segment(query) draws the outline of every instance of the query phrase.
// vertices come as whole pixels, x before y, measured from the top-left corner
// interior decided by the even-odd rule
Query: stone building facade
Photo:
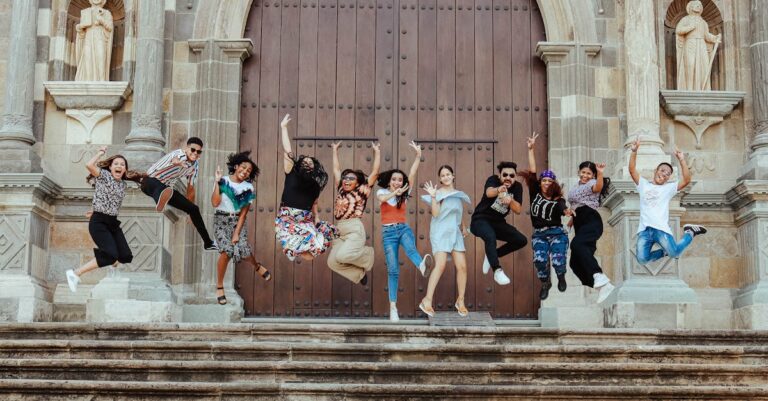
[[[768,0],[705,0],[705,19],[723,38],[713,69],[713,92],[679,92],[674,88],[674,24],[684,13],[686,0],[537,0],[547,37],[536,45],[536,53],[546,64],[550,167],[568,173],[584,160],[606,161],[615,187],[604,203],[605,233],[598,245],[598,256],[618,288],[605,305],[596,305],[594,291],[572,283],[567,293],[551,295],[538,312],[542,325],[550,327],[637,327],[725,329],[768,328],[768,68]],[[208,177],[230,152],[239,149],[241,82],[244,59],[260,56],[244,33],[248,16],[260,0],[109,0],[107,4],[117,23],[110,85],[87,88],[61,85],[72,80],[72,16],[89,3],[82,0],[9,0],[0,2],[0,76],[2,120],[0,131],[0,321],[237,321],[243,314],[243,301],[237,296],[231,272],[227,277],[228,307],[214,305],[215,255],[204,253],[185,217],[172,210],[157,215],[150,201],[134,187],[128,193],[120,217],[136,258],[116,279],[105,270],[86,277],[78,293],[70,294],[63,273],[92,257],[86,214],[93,191],[85,185],[83,165],[101,144],[127,156],[132,168],[145,168],[165,151],[180,147],[190,135],[201,137],[206,143],[200,176]],[[639,213],[637,192],[627,173],[628,145],[639,134],[643,144],[639,168],[647,175],[677,147],[686,152],[695,183],[673,201],[672,224],[677,233],[684,223],[700,223],[711,229],[678,260],[664,259],[647,267],[637,263],[632,252]],[[311,6],[319,0],[275,0],[263,6]],[[515,7],[517,0],[476,1],[478,7]],[[210,180],[201,180],[198,194],[210,193]],[[198,202],[208,219],[213,211],[206,202]]]

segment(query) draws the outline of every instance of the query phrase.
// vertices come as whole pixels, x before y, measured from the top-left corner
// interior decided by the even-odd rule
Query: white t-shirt
[[[642,232],[648,227],[652,227],[661,231],[674,235],[669,224],[669,203],[677,192],[678,182],[668,182],[663,185],[657,185],[649,181],[642,177],[640,177],[637,187],[640,198],[640,216],[638,232]]]
[[[219,187],[221,196],[221,201],[216,210],[228,213],[237,213],[244,207],[248,207],[255,198],[254,190],[253,186],[250,182],[244,181],[237,183],[230,180],[229,176],[224,176],[219,183]]]
[[[391,194],[390,190],[386,188],[380,188],[376,193],[377,196],[385,196]],[[397,206],[397,196],[392,197],[386,201],[389,205],[393,206]],[[410,194],[410,188],[407,193]]]

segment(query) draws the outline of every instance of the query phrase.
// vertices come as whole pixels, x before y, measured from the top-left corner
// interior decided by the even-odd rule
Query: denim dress
[[[430,227],[430,240],[433,253],[438,252],[444,252],[449,253],[454,251],[465,252],[465,248],[464,241],[460,226],[462,221],[463,207],[462,201],[471,204],[470,198],[462,191],[455,190],[451,192],[442,192],[438,191],[436,199],[440,204],[440,212],[438,216],[432,217]],[[428,195],[424,195],[420,198],[425,202],[431,205],[431,197]]]

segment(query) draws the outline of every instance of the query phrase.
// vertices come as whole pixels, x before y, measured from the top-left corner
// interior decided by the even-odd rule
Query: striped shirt
[[[147,172],[148,176],[152,177],[157,179],[167,186],[173,186],[178,178],[183,177],[189,177],[189,184],[194,185],[198,175],[198,161],[188,162],[186,154],[182,149],[178,149],[169,153],[162,158],[150,167]],[[183,162],[181,166],[173,165],[172,159],[177,158]]]

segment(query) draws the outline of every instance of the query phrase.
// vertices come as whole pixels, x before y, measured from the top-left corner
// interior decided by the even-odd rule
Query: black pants
[[[501,267],[498,259],[524,247],[528,242],[526,237],[513,226],[508,224],[503,220],[480,218],[473,218],[470,226],[470,230],[475,236],[479,237],[484,241],[486,257],[494,271]],[[502,241],[507,243],[497,249],[496,247],[497,241]]]
[[[183,195],[173,189],[173,194],[168,204],[188,214],[205,245],[210,245],[212,241],[207,231],[198,206],[191,202]],[[143,180],[141,187],[142,192],[151,197],[157,203],[162,192],[168,187],[156,178],[148,177]]]
[[[130,248],[120,227],[120,221],[114,216],[103,214],[95,211],[90,218],[89,227],[89,232],[97,247],[94,252],[98,267],[102,267],[111,265],[117,262],[124,264],[130,263],[133,258]]]
[[[575,275],[579,278],[583,285],[593,287],[594,283],[593,274],[603,272],[594,256],[596,249],[596,244],[603,232],[603,222],[598,212],[590,207],[586,206],[581,206],[575,210],[574,224],[575,234],[570,245],[571,251],[570,266]]]

